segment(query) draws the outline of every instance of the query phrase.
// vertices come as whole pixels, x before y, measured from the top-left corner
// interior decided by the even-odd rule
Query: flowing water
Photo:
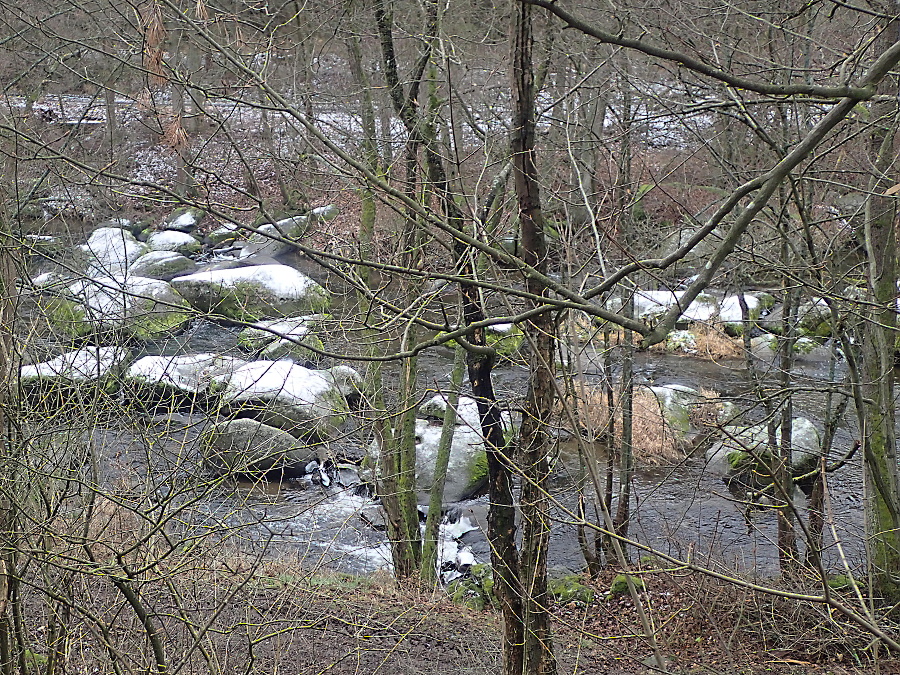
[[[108,425],[92,434],[93,443],[103,461],[119,462],[116,474],[130,473],[164,497],[179,489],[182,527],[188,532],[213,532],[243,549],[354,572],[366,572],[389,566],[390,555],[378,506],[347,472],[327,486],[307,476],[297,480],[207,483],[200,462],[196,439],[209,417],[194,411]],[[637,469],[630,536],[664,553],[730,566],[748,574],[768,575],[777,570],[776,525],[772,510],[749,510],[728,491],[722,476],[708,469],[702,456],[686,458],[676,466]],[[743,362],[716,362],[657,353],[638,354],[636,365],[636,384],[678,384],[714,390],[746,410],[754,402]],[[838,570],[842,556],[854,568],[862,562],[862,484],[858,459],[829,477],[830,521],[826,534],[826,565]],[[582,569],[583,561],[575,529],[569,524],[578,499],[572,483],[579,469],[575,442],[560,440],[554,450],[556,461],[553,486],[555,526],[550,541],[550,566],[574,570]],[[235,353],[237,329],[199,321],[181,335],[140,346],[140,355],[208,352]],[[487,508],[486,497],[457,505],[455,522],[446,526],[447,537],[458,540],[449,553],[461,561],[489,561],[489,551],[483,534]],[[794,415],[810,417],[821,430],[825,383],[829,381],[828,362],[805,360],[798,364],[794,381]],[[432,389],[448,385],[453,353],[447,348],[436,348],[418,358],[419,386]],[[512,402],[523,393],[528,371],[521,365],[505,361],[495,371],[495,386],[501,398]],[[348,425],[345,437],[336,443],[337,454],[360,460],[367,441],[364,428]],[[583,361],[584,379],[588,386],[600,386],[599,355],[585,352]],[[841,428],[835,441],[834,455],[841,455],[852,443],[853,429]],[[798,492],[797,504],[802,516],[806,499]],[[300,265],[316,277],[315,268]]]

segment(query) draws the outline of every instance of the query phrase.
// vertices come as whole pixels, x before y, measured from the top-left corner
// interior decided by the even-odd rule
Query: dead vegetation
[[[615,448],[621,447],[622,414],[622,395],[615,392],[610,406],[609,396],[598,387],[588,386],[580,379],[568,396],[557,402],[557,423],[564,429],[592,441],[602,441]],[[656,395],[649,388],[639,388],[634,391],[632,406],[632,432],[634,457],[637,463],[646,466],[669,464],[682,460],[692,447],[691,442],[676,431],[664,416]],[[698,402],[689,407],[689,418],[691,426],[699,432],[717,426],[721,411],[718,392],[702,388]],[[610,438],[611,418],[612,422],[612,435]]]

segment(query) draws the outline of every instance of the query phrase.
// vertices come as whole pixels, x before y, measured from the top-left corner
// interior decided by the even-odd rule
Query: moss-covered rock
[[[254,361],[224,375],[213,377],[209,393],[221,396],[223,411],[255,419],[263,423],[286,431],[298,437],[314,436],[320,439],[330,438],[349,412],[346,400],[329,372],[314,370],[286,361]]]
[[[176,209],[167,216],[163,221],[161,225],[161,229],[189,233],[196,229],[206,216],[206,212],[204,210],[194,207],[188,206]]]
[[[320,446],[301,441],[285,431],[251,419],[235,419],[220,422],[205,429],[200,438],[205,464],[220,474],[251,474],[279,470],[291,473],[303,473],[307,464],[318,458]]]
[[[302,273],[285,265],[269,264],[241,268],[208,270],[173,279],[172,284],[196,309],[240,321],[252,322],[264,319],[325,312],[330,304],[330,296],[324,288]]]
[[[629,593],[628,582],[629,576],[633,585],[637,590],[642,591],[645,587],[643,580],[639,577],[633,575],[619,574],[613,580],[610,586],[610,596],[617,596],[626,595]]]
[[[238,337],[238,344],[241,348],[257,353],[262,359],[277,360],[288,356],[301,360],[315,360],[317,356],[315,350],[323,351],[324,347],[320,338],[313,332],[325,317],[322,315],[310,315],[299,317],[291,317],[283,319],[259,321],[241,331]]]
[[[134,276],[122,277],[113,277],[83,279],[68,286],[65,293],[59,296],[42,299],[40,305],[54,327],[69,336],[78,337],[116,333],[143,339],[152,339],[170,334],[178,330],[193,317],[188,302],[165,281]]]
[[[453,601],[470,607],[476,610],[481,611],[490,606],[499,607],[494,591],[494,583],[491,565],[477,564],[472,566],[466,576],[455,580],[448,585],[447,591]]]
[[[486,341],[488,345],[493,348],[502,356],[510,357],[516,354],[521,347],[524,341],[524,334],[521,329],[515,324],[496,324],[488,327],[485,332]],[[439,338],[447,334],[444,332],[440,332],[435,336]]]
[[[550,579],[548,583],[548,589],[550,593],[556,601],[565,604],[573,601],[588,604],[593,601],[595,594],[593,588],[584,584],[581,576],[576,574],[563,576]]]

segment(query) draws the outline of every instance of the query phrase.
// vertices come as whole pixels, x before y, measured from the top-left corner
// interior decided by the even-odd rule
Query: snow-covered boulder
[[[221,270],[202,271],[173,279],[172,286],[197,309],[241,321],[256,321],[262,319],[321,312],[331,303],[327,291],[309,277],[288,266],[276,264],[261,265]]]
[[[208,233],[205,238],[206,243],[212,246],[217,246],[229,242],[233,242],[241,237],[240,225],[233,223],[226,223]]]
[[[187,233],[174,230],[163,230],[150,234],[147,240],[147,244],[151,251],[171,251],[187,255],[197,253],[202,247],[201,243],[195,238]]]
[[[672,384],[670,385],[649,387],[650,391],[655,395],[664,419],[681,440],[687,437],[691,430],[690,416],[692,407],[701,403],[706,400],[698,390],[682,385]]]
[[[195,396],[205,394],[214,378],[227,376],[248,363],[245,360],[213,353],[196,354],[173,356],[146,356],[134,362],[123,376],[123,383],[129,389],[140,392],[150,389],[166,398],[176,395]]]
[[[443,501],[447,503],[463,500],[471,496],[484,486],[487,476],[487,460],[482,436],[479,432],[464,425],[455,425],[445,485]],[[438,423],[418,418],[415,422],[416,446],[416,485],[419,503],[428,503],[434,480],[434,472],[440,439],[443,427]],[[378,465],[381,449],[376,441],[370,446],[367,461],[374,475],[375,482],[379,481]]]
[[[160,250],[148,253],[140,257],[131,265],[129,273],[133,276],[158,279],[168,281],[176,277],[190,274],[196,271],[197,265],[194,261],[175,251]]]
[[[342,423],[348,411],[347,403],[331,375],[325,371],[312,370],[288,361],[254,361],[228,374],[214,377],[210,392],[220,395],[223,406],[229,410],[290,432],[298,436],[310,434],[327,439],[337,426]]]
[[[102,227],[95,230],[90,236],[86,244],[79,248],[88,256],[88,274],[92,276],[108,276],[126,273],[131,264],[149,250],[147,246],[137,240],[131,232],[120,228]]]
[[[364,379],[360,373],[350,366],[346,365],[340,365],[320,371],[330,377],[351,408],[355,408],[363,392]]]
[[[718,322],[723,324],[726,334],[733,336],[741,336],[743,329],[743,315],[739,295],[729,295],[722,299],[719,310]],[[775,299],[771,294],[762,292],[743,293],[744,300],[747,307],[748,317],[751,323],[759,320],[763,311],[772,307],[775,303]]]
[[[75,337],[112,332],[119,332],[142,339],[149,339],[165,335],[177,330],[191,318],[190,306],[167,282],[156,279],[128,276],[117,276],[82,279],[68,286],[65,293],[57,297],[46,300],[44,306],[51,321],[62,332]]]
[[[175,210],[165,219],[161,225],[162,229],[189,233],[196,229],[206,215],[204,211],[195,207],[184,207]]]
[[[674,353],[697,354],[697,347],[696,336],[688,330],[673,330],[668,335],[665,342],[666,350]]]
[[[90,346],[65,353],[51,360],[35,364],[22,366],[19,373],[20,382],[24,389],[44,391],[59,388],[69,388],[90,385],[109,391],[115,388],[117,375],[127,363],[131,356],[129,350],[119,347],[103,347]]]
[[[680,305],[685,291],[656,290],[658,291],[636,290],[634,294],[634,310],[636,318],[649,319],[656,319],[666,312],[673,306]],[[681,319],[685,321],[704,323],[710,321],[719,314],[720,310],[718,302],[714,296],[700,293],[696,299],[687,306],[682,308]]]
[[[299,239],[305,234],[309,226],[309,219],[305,216],[294,216],[271,223],[265,223],[256,228],[256,232],[251,234],[246,245],[241,251],[241,258],[256,254],[265,255],[273,257],[284,254],[292,249],[290,241]]]
[[[707,465],[725,474],[732,475],[744,472],[752,476],[754,481],[761,484],[772,482],[766,480],[775,464],[775,459],[768,449],[769,436],[767,424],[744,427],[730,426],[724,428],[725,438],[711,446],[707,452]],[[792,420],[791,443],[791,458],[794,476],[803,475],[814,469],[821,455],[821,441],[819,433],[813,423],[806,418],[798,417]],[[781,437],[780,424],[775,431],[776,443],[780,443]]]
[[[264,424],[256,420],[243,418],[219,422],[206,429],[200,437],[206,464],[219,474],[230,473],[244,474],[280,470],[292,473],[302,473],[308,463],[318,458],[317,445],[308,445],[283,430]]]
[[[290,357],[303,360],[316,358],[316,354],[309,347],[320,350],[324,349],[322,342],[315,334],[314,330],[324,317],[321,314],[255,322],[250,326],[241,331],[238,337],[238,346],[256,353],[263,359],[274,360]]]

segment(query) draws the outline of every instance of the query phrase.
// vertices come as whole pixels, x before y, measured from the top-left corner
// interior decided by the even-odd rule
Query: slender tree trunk
[[[549,610],[550,598],[547,587],[547,555],[550,532],[548,486],[549,473],[547,428],[553,411],[554,389],[555,323],[550,312],[544,312],[522,325],[531,349],[529,381],[520,434],[520,458],[523,480],[520,504],[523,526],[520,578],[523,589],[524,657],[522,672],[531,675],[549,675],[556,672],[551,635]],[[531,6],[512,0],[512,87],[513,122],[511,137],[513,172],[520,224],[522,254],[525,262],[544,275],[547,270],[547,255],[535,159],[534,87],[532,57],[533,42]],[[542,282],[530,276],[525,281],[527,290],[536,296],[545,297],[548,291]],[[539,306],[540,301],[530,301],[531,306]]]
[[[870,565],[875,593],[892,602],[900,599],[900,486],[897,463],[893,382],[896,323],[897,272],[896,265],[896,197],[881,195],[896,182],[894,143],[898,118],[897,101],[888,94],[898,92],[895,79],[890,86],[886,81],[882,99],[871,104],[872,130],[869,141],[870,153],[874,166],[874,176],[870,184],[865,216],[865,245],[868,256],[868,280],[869,300],[873,304],[863,327],[862,354],[863,393],[866,400],[863,444]],[[884,26],[874,45],[877,52],[883,51],[900,39],[900,20],[892,19]],[[895,17],[900,10],[900,1],[892,0],[882,8]]]

